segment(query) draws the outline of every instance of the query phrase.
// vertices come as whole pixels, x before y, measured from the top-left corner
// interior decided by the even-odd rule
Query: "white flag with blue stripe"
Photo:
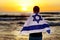
[[[49,34],[50,33],[50,29],[49,25],[46,20],[43,19],[39,14],[40,13],[35,13],[31,15],[25,23],[21,31],[21,33],[25,34],[29,33],[33,33],[42,32],[46,32],[46,30]]]

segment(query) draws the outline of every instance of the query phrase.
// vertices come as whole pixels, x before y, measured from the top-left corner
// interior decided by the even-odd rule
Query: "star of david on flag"
[[[49,25],[46,20],[45,20],[37,13],[33,14],[32,14],[25,23],[21,31],[21,33],[25,34],[29,33],[33,33],[42,32],[48,32],[50,35],[50,29]]]
[[[36,21],[38,24],[40,20],[42,20],[41,16],[36,13],[36,15],[31,16],[34,18],[33,21]]]

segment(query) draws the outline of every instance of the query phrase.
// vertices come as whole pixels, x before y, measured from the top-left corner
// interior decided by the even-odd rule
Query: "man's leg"
[[[29,35],[29,40],[42,40],[42,33],[33,33]]]

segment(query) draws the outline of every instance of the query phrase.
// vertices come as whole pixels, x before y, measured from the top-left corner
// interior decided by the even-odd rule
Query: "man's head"
[[[35,13],[39,13],[39,9],[40,10],[38,6],[34,6],[33,11]]]

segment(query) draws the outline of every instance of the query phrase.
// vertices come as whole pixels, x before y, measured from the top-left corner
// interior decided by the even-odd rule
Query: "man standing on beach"
[[[33,11],[33,13],[28,19],[25,23],[22,30],[20,31],[24,34],[25,32],[25,34],[29,33],[29,40],[42,40],[42,32],[48,31],[46,32],[50,33],[50,29],[48,24],[39,14],[40,8],[38,6],[34,6]]]
[[[31,33],[29,36],[29,40],[42,40],[42,32],[39,32],[35,33]],[[38,6],[35,6],[33,9],[33,13],[38,14],[40,10]],[[42,20],[42,19],[41,18],[41,20]]]

